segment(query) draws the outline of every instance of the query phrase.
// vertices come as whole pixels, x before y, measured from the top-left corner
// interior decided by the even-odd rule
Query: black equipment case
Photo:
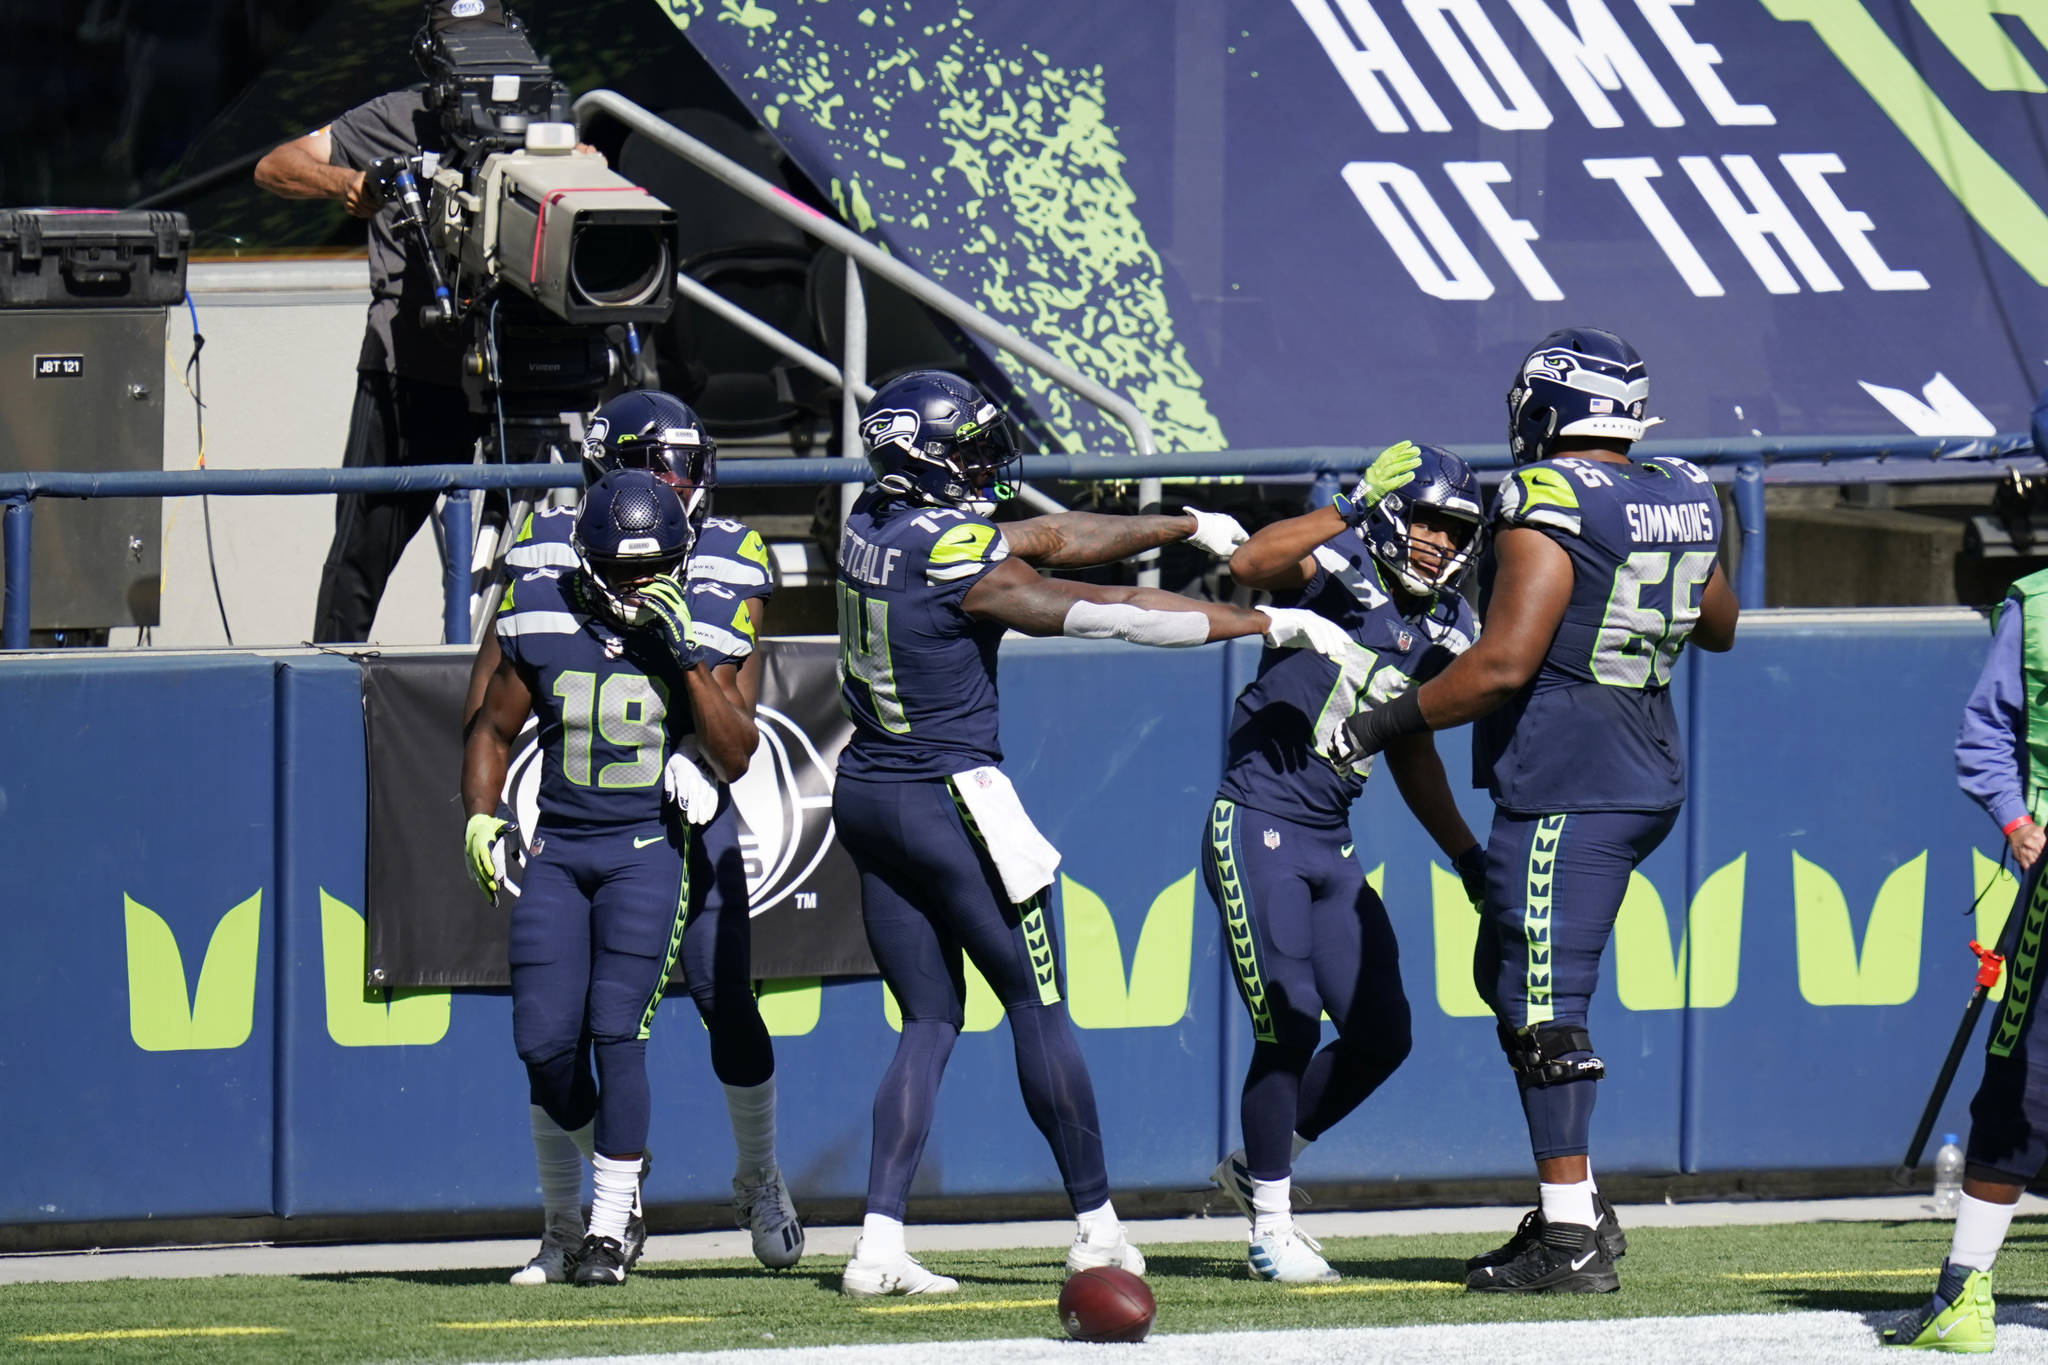
[[[185,215],[173,212],[60,209],[0,209],[0,309],[161,307],[178,305],[184,297],[191,232]]]

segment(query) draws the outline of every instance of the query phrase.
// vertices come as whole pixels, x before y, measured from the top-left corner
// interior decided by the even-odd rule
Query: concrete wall
[[[367,267],[361,259],[311,263],[223,263],[192,266],[188,285],[206,343],[201,358],[207,465],[211,468],[284,468],[334,466],[341,463],[368,298]],[[310,635],[321,568],[333,533],[334,498],[327,496],[210,498],[214,550],[227,617],[237,646],[301,643]],[[209,572],[201,502],[188,497],[164,501],[162,619],[151,640],[157,646],[209,646],[227,643]],[[372,636],[380,644],[437,643],[441,632],[440,560],[431,532],[424,530],[409,548],[387,591]],[[192,314],[180,308],[170,315],[166,359],[165,469],[193,469],[198,455],[193,402],[180,381],[192,350]],[[136,632],[122,629],[111,643],[132,647]]]

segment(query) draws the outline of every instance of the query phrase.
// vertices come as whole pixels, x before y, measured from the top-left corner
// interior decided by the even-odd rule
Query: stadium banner
[[[518,893],[519,858],[506,871],[497,905],[479,895],[460,858],[463,818],[460,805],[461,713],[470,665],[469,655],[367,657],[362,664],[362,705],[368,760],[368,988],[507,986],[507,905]],[[850,860],[833,836],[831,797],[837,757],[851,731],[837,704],[835,641],[765,640],[762,685],[756,718],[762,742],[748,771],[732,786],[753,918],[753,974],[756,980],[873,974],[876,970],[860,923],[857,879]],[[530,842],[539,823],[540,758],[537,722],[530,718],[512,749],[502,806]]]
[[[1140,406],[1165,449],[1358,445],[1409,437],[1457,446],[1505,441],[1501,395],[1533,340],[1558,326],[1605,326],[1631,339],[1649,363],[1658,434],[1688,439],[2024,431],[2048,353],[2048,67],[2041,19],[2004,19],[2001,5],[1865,0],[1186,0],[1170,5],[1105,5],[1089,0],[993,5],[957,0],[656,0],[739,98],[857,230]],[[1003,361],[1051,437],[1067,450],[1125,449],[1122,429],[1043,378]]]
[[[0,997],[0,1069],[23,1094],[61,1097],[68,1141],[39,1141],[33,1124],[0,1124],[0,1224],[268,1214],[287,1217],[529,1208],[535,1201],[527,1092],[503,991],[366,987],[367,752],[360,669],[347,657],[311,654],[43,656],[0,662],[0,959],[12,967]],[[1990,938],[2009,905],[1996,830],[1954,786],[1954,727],[1989,640],[1975,613],[1935,610],[1857,613],[1751,612],[1730,655],[1685,654],[1673,681],[1691,767],[1685,816],[1630,883],[1588,1027],[1608,1069],[1595,1122],[1601,1169],[1616,1175],[1885,1168],[1896,1161],[1972,986],[1971,938]],[[1051,912],[1065,1003],[1093,1075],[1116,1189],[1190,1191],[1238,1140],[1238,1089],[1252,1046],[1212,906],[1196,873],[1231,700],[1257,669],[1257,641],[1165,652],[1107,642],[1012,639],[1003,646],[1004,750],[1022,800],[1063,857]],[[1477,916],[1391,784],[1371,781],[1353,813],[1356,848],[1395,925],[1412,1016],[1413,1055],[1363,1107],[1302,1155],[1304,1185],[1527,1178],[1526,1126],[1470,966]],[[872,1094],[898,1039],[896,1011],[878,979],[785,978],[762,988],[783,1099],[781,1155],[801,1201],[858,1197],[865,1182]],[[1059,1174],[1022,1105],[1001,1005],[970,971],[965,1024],[943,1090],[918,1197],[1056,1195]],[[659,1007],[648,1044],[658,1162],[648,1198],[704,1206],[729,1199],[730,1136],[696,1008],[677,991]],[[1467,822],[1482,834],[1491,816],[1484,794],[1465,787],[1467,739],[1453,730],[1437,740]],[[1983,1057],[1980,1031],[1934,1131],[1963,1131]],[[807,686],[831,696],[822,664]]]

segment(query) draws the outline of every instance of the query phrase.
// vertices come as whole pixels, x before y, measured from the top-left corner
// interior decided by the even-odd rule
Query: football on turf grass
[[[1156,1309],[1155,1298],[1143,1279],[1119,1267],[1100,1267],[1081,1270],[1066,1281],[1058,1299],[1058,1314],[1068,1337],[1085,1342],[1136,1342],[1144,1339],[1153,1325]]]

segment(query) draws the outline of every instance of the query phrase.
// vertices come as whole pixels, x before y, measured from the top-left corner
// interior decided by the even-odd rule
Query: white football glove
[[[1305,608],[1258,608],[1271,622],[1264,634],[1265,643],[1277,648],[1305,647],[1329,657],[1338,657],[1347,650],[1357,648],[1356,643],[1345,629],[1329,619]]]
[[[708,824],[716,813],[720,797],[719,787],[703,767],[688,754],[679,750],[669,758],[664,768],[663,785],[665,798],[675,806],[689,824],[696,826]]]
[[[1186,506],[1183,510],[1196,520],[1196,530],[1185,539],[1187,543],[1219,559],[1227,559],[1235,549],[1249,538],[1248,534],[1234,518],[1224,514],[1207,512]]]

